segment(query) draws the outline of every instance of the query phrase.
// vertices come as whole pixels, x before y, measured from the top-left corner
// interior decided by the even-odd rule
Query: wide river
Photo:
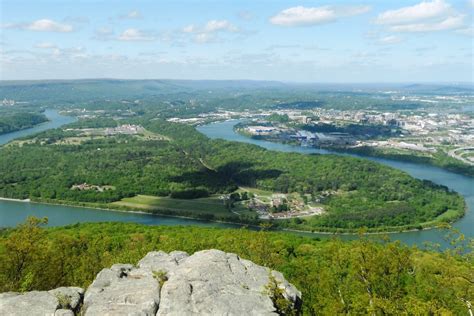
[[[48,216],[50,226],[65,225],[80,222],[98,222],[109,221],[132,222],[150,225],[192,225],[222,227],[238,227],[238,225],[224,224],[188,219],[120,212],[82,208],[0,200],[0,227],[10,227],[22,222],[28,216]],[[402,170],[420,179],[427,179],[446,186],[462,194],[466,200],[468,207],[467,215],[453,225],[467,236],[474,237],[474,179],[460,175],[431,166],[376,158],[367,158]],[[320,149],[280,144],[247,138],[234,132],[232,127],[239,121],[226,121],[198,127],[199,131],[211,138],[218,138],[255,144],[273,150],[310,154],[314,153],[325,154],[342,154]],[[56,110],[48,110],[44,112],[50,121],[30,129],[24,130],[3,135],[0,135],[0,146],[14,139],[36,133],[51,128],[55,128],[74,121],[73,118],[60,115]],[[436,229],[429,230],[390,234],[391,239],[397,239],[409,244],[416,244],[421,246],[426,242],[445,244],[444,236],[447,232]],[[302,233],[306,235],[324,237],[329,236],[324,234],[318,234]],[[347,239],[358,238],[350,235],[343,235],[342,238]]]
[[[357,155],[334,152],[329,150],[283,144],[260,140],[251,139],[234,132],[233,127],[240,121],[232,120],[233,121],[218,122],[199,127],[199,131],[211,138],[217,138],[254,144],[271,150],[289,152],[296,152],[304,154],[331,154],[349,156],[356,156],[371,160],[402,170],[415,177],[421,179],[426,179],[445,186],[463,195],[466,201],[468,210],[465,216],[452,225],[467,237],[474,237],[474,179],[435,167],[427,165],[403,162],[379,158],[368,157],[364,157]],[[390,234],[390,238],[400,240],[409,244],[413,244],[422,245],[426,242],[438,243],[442,245],[446,243],[445,239],[446,231],[437,229],[418,231]],[[342,238],[357,238],[354,236],[345,236]]]

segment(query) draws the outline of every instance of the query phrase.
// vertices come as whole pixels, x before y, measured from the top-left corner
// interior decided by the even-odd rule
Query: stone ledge
[[[43,292],[36,291],[25,293],[0,293],[0,310],[7,315],[72,315],[80,313],[87,316],[104,315],[239,315],[278,315],[280,310],[275,305],[277,295],[284,299],[295,313],[299,314],[301,306],[301,293],[292,284],[288,283],[281,273],[255,264],[234,254],[215,250],[206,250],[197,252],[190,256],[186,252],[176,251],[168,253],[161,251],[151,252],[141,259],[136,267],[130,264],[116,264],[100,272],[84,294],[83,288],[65,287]]]

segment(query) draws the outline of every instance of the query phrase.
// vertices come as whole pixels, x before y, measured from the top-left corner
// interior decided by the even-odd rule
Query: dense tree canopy
[[[15,291],[46,290],[65,285],[87,287],[101,269],[118,262],[135,264],[148,252],[154,250],[172,251],[181,250],[190,253],[205,249],[215,248],[235,253],[244,258],[280,271],[303,292],[303,315],[369,314],[380,315],[466,315],[474,298],[474,263],[471,250],[459,244],[454,248],[441,253],[420,250],[401,245],[397,242],[374,242],[363,236],[359,241],[343,242],[337,239],[321,241],[285,233],[256,232],[243,229],[214,229],[194,227],[159,227],[120,223],[80,224],[59,228],[42,229],[40,219],[31,219],[14,230],[9,230],[0,235],[0,291]]]
[[[11,132],[31,127],[33,126],[48,121],[45,115],[37,113],[21,112],[9,113],[11,112],[4,113],[0,112],[0,134],[8,133]]]
[[[0,195],[4,197],[76,202],[108,203],[139,194],[185,198],[196,198],[218,193],[229,193],[241,186],[245,186],[283,193],[297,192],[303,195],[319,196],[323,192],[331,192],[322,202],[326,208],[326,215],[313,217],[298,221],[281,221],[278,225],[310,230],[344,229],[353,230],[359,227],[380,228],[386,227],[415,228],[421,224],[432,220],[449,210],[452,216],[444,219],[450,220],[463,214],[464,204],[460,196],[430,182],[417,180],[398,170],[365,160],[340,156],[303,155],[295,153],[272,152],[253,145],[209,139],[189,126],[158,120],[135,119],[129,122],[142,124],[147,130],[162,138],[148,139],[133,135],[120,135],[105,137],[90,137],[79,143],[70,143],[66,140],[76,138],[79,132],[72,130],[50,130],[17,144],[6,146],[0,150]],[[109,186],[114,189],[104,191],[88,190],[71,190],[74,184],[88,183],[99,186]],[[94,122],[83,121],[83,126],[94,126]],[[73,128],[81,127],[80,123],[73,123]],[[228,217],[235,217],[230,211]],[[112,119],[110,124],[117,124]]]

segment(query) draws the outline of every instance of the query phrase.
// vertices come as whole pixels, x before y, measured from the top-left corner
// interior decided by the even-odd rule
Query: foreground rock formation
[[[298,313],[301,305],[301,293],[292,285],[285,280],[282,274],[240,258],[237,255],[216,250],[206,250],[194,253],[191,257],[186,252],[174,251],[168,254],[161,251],[148,253],[135,267],[129,264],[115,264],[109,269],[103,269],[86,291],[75,287],[65,287],[43,292],[36,291],[25,293],[0,293],[0,310],[3,315],[72,315],[80,313],[84,315],[272,315],[290,311]]]

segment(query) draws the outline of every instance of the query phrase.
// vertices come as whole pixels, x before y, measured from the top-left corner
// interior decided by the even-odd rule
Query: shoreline
[[[357,148],[350,147],[341,149],[328,147],[327,149],[337,152],[344,153],[353,154],[361,158],[375,158],[384,159],[402,162],[406,162],[421,165],[426,165],[438,168],[445,171],[450,172],[466,177],[470,178],[474,178],[474,174],[458,169],[461,168],[469,168],[474,167],[466,164],[458,166],[460,168],[447,166],[437,163],[436,159],[432,157],[423,157],[412,154],[386,154],[382,152],[377,152],[377,149],[371,153],[361,151]]]
[[[208,223],[217,223],[233,225],[237,227],[246,227],[259,228],[260,226],[253,224],[249,224],[240,222],[224,221],[204,219],[188,216],[155,213],[133,209],[128,210],[124,209],[119,209],[107,207],[90,206],[82,205],[76,205],[67,201],[50,202],[38,201],[32,201],[29,199],[20,200],[22,199],[0,198],[0,200],[13,202],[42,204],[49,205],[64,206],[87,209],[91,209],[116,212],[136,214],[147,215],[151,215],[174,218],[179,218]],[[359,231],[329,231],[307,230],[300,230],[296,228],[274,227],[276,228],[270,228],[271,231],[282,231],[318,235],[357,235]],[[389,234],[406,233],[418,231],[431,230],[442,226],[442,221],[437,223],[432,223],[423,228],[400,229],[393,227],[386,231],[372,231],[368,230],[363,234],[376,234],[380,235],[385,234]],[[467,206],[466,206],[463,214],[452,221],[446,223],[452,223],[457,221],[464,217],[467,211]],[[212,124],[221,122],[217,120],[211,123]],[[228,119],[224,121],[234,121],[234,119]],[[40,124],[46,124],[49,122],[45,122]],[[418,225],[424,225],[422,223]]]
[[[57,203],[38,201],[28,201],[28,203],[37,204],[51,205],[58,206],[64,206],[83,209],[87,209],[107,211],[112,212],[127,213],[143,215],[156,216],[160,216],[164,217],[185,219],[198,221],[203,222],[212,223],[216,223],[229,224],[243,227],[245,226],[259,228],[259,226],[254,225],[235,222],[222,221],[214,220],[208,220],[187,216],[177,215],[159,214],[155,214],[150,212],[134,210],[123,210],[112,208],[108,208],[89,206],[83,206],[71,204],[63,203]],[[11,200],[18,202],[22,202],[23,200]]]
[[[46,119],[48,120],[36,124],[18,129],[12,131],[4,132],[6,133],[1,133],[0,136],[4,136],[10,134],[24,131],[26,130],[35,128],[48,123],[52,121],[48,118]],[[44,114],[44,112],[40,112],[43,114]]]
[[[427,165],[438,168],[445,171],[452,172],[459,175],[470,178],[474,178],[474,175],[459,169],[473,167],[473,165],[464,164],[459,166],[459,168],[446,166],[438,163],[435,158],[429,157],[421,157],[411,153],[406,155],[386,154],[374,151],[370,153],[361,151],[354,147],[344,147],[342,148],[330,146],[324,147],[318,147],[308,146],[311,148],[320,149],[332,152],[331,154],[348,154],[362,159],[373,158],[385,159],[400,162],[405,162],[422,165]],[[259,139],[255,139],[273,143],[293,146],[298,147],[304,147],[299,144],[293,143],[289,143],[282,141],[276,141],[264,138]],[[234,133],[253,140],[254,138],[241,132],[233,126]]]
[[[211,220],[201,219],[193,217],[176,215],[162,214],[157,214],[149,212],[136,210],[122,210],[118,209],[89,206],[83,206],[65,203],[58,203],[38,201],[27,199],[16,199],[0,197],[0,201],[5,201],[23,203],[39,204],[59,206],[64,206],[83,209],[89,209],[113,212],[137,214],[141,215],[158,216],[173,218],[177,218],[197,221],[205,223],[215,223],[239,226],[234,228],[236,229],[246,227],[251,227],[257,229],[261,229],[261,227],[257,225],[238,222]],[[360,234],[357,232],[337,232],[310,230],[300,230],[293,228],[278,228],[280,227],[273,228],[271,227],[267,230],[273,232],[278,232],[301,233],[314,235],[355,236]],[[433,225],[417,229],[417,228],[401,230],[377,231],[365,231],[363,235],[375,235],[396,234],[439,229],[443,223],[439,223],[439,225]],[[452,221],[446,224],[454,223],[456,221]]]
[[[18,199],[8,198],[0,197],[0,200],[3,201],[19,202],[24,203],[31,203],[33,202],[29,199]]]
[[[332,235],[336,236],[340,235],[349,236],[356,236],[360,234],[356,232],[334,232],[314,231],[310,231],[300,230],[288,228],[281,228],[277,230],[284,231],[286,231],[298,233],[321,234],[326,235]],[[394,234],[405,233],[430,230],[442,228],[439,226],[429,226],[421,229],[411,229],[396,231],[371,232],[369,231],[364,232],[362,235],[377,235]]]

